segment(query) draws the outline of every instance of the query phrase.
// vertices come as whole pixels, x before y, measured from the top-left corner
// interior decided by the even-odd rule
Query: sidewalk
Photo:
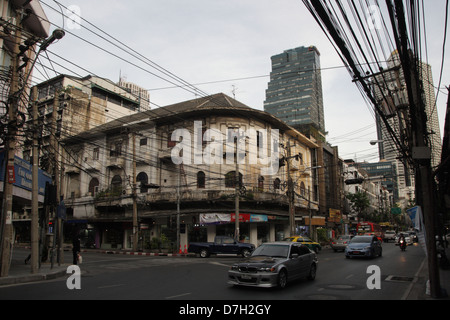
[[[9,273],[7,277],[0,277],[0,286],[16,284],[33,282],[54,279],[65,275],[69,264],[61,264],[59,267],[57,263],[53,263],[53,267],[49,262],[41,263],[41,267],[37,271],[36,273],[32,274],[30,264],[25,265],[23,260],[18,261],[13,259],[10,266]]]
[[[437,298],[433,298],[426,292],[430,289],[427,286],[427,282],[429,278],[428,269],[428,262],[425,256],[421,269],[417,273],[411,285],[409,292],[405,298],[405,300],[450,300],[450,266],[444,269],[441,267],[439,267],[439,276],[441,289],[442,293],[442,297]],[[446,248],[446,255],[450,265],[450,248]]]

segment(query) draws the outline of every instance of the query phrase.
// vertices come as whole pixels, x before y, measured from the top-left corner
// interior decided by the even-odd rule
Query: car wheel
[[[309,274],[307,278],[307,279],[312,281],[313,280],[315,279],[316,275],[317,268],[315,263],[314,262],[311,266]]]
[[[209,256],[209,253],[207,249],[202,249],[200,252],[200,257],[205,258]]]
[[[244,249],[241,251],[241,255],[244,257],[249,257],[251,254],[250,250],[246,249]]]
[[[278,275],[278,287],[282,289],[286,287],[287,283],[287,273],[285,269],[281,269]]]

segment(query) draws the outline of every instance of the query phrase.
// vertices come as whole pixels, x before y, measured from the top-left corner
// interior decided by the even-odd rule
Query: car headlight
[[[257,271],[264,272],[272,272],[276,271],[276,268],[274,267],[262,267],[257,269],[259,270]]]
[[[369,246],[365,247],[365,250],[370,250],[371,248],[372,247]]]
[[[233,265],[232,267],[231,265],[231,270],[236,271],[240,270],[239,269],[237,265]]]

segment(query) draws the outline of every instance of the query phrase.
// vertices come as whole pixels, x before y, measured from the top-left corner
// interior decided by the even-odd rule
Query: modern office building
[[[320,53],[316,47],[310,46],[286,50],[282,53],[271,57],[272,69],[266,93],[266,99],[264,103],[264,110],[297,129],[307,135],[319,137],[323,140],[325,129],[320,62]]]
[[[395,134],[404,140],[407,136],[407,133],[410,127],[407,111],[409,106],[407,96],[404,76],[401,68],[400,61],[397,51],[394,51],[388,60],[386,71],[374,78],[374,88],[375,96],[379,102],[387,121]],[[405,166],[405,162],[387,130],[386,125],[377,113],[376,121],[379,145],[380,160],[395,162],[397,167],[397,172],[399,192],[399,199],[410,200],[414,193],[414,175],[411,169]],[[435,167],[440,163],[442,143],[436,106],[431,66],[420,61],[421,74],[423,86],[423,95],[425,102],[425,111],[427,118],[427,132],[430,132],[429,138],[431,150],[431,164]]]

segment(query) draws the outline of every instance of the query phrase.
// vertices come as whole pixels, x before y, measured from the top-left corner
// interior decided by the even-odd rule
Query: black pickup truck
[[[238,242],[234,239],[230,237],[220,236],[216,236],[214,242],[196,242],[190,243],[188,248],[188,252],[198,254],[202,257],[205,258],[212,254],[239,254],[245,257],[249,256],[255,248],[254,244],[242,243]]]

